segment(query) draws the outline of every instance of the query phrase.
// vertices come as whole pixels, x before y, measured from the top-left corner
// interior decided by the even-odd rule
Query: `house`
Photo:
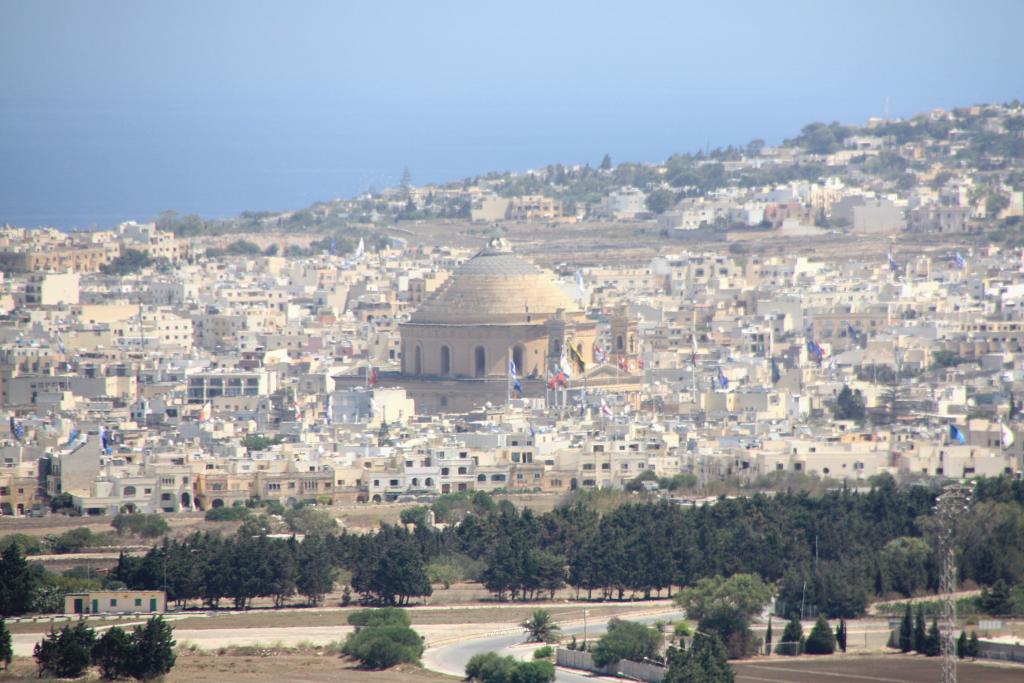
[[[65,597],[64,614],[130,614],[141,613],[160,614],[166,612],[166,593],[161,590],[124,590],[122,591],[94,591],[75,593],[68,593]]]

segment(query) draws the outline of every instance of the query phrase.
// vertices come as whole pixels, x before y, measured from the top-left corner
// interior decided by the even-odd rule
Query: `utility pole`
[[[940,582],[942,622],[940,640],[942,660],[942,683],[957,683],[956,633],[957,629],[956,600],[955,595],[958,573],[956,561],[956,528],[959,517],[969,509],[974,489],[974,482],[952,484],[945,487],[936,502],[935,513],[939,523],[939,543],[942,562]]]

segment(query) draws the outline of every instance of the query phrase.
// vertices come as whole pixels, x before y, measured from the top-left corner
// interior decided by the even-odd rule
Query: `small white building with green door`
[[[68,593],[65,597],[64,614],[107,614],[164,613],[166,608],[166,596],[163,590],[125,590],[121,591],[95,591],[76,593]]]

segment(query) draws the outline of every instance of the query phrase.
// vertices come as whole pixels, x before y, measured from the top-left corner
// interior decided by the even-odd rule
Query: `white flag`
[[[362,257],[365,252],[365,248],[364,239],[361,237],[354,255],[357,259]]]
[[[1001,426],[1003,448],[1006,449],[1011,447],[1015,441],[1015,437],[1013,432],[1004,422]]]

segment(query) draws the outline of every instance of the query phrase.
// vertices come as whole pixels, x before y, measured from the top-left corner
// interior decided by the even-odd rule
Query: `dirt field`
[[[456,679],[415,667],[404,666],[385,671],[365,671],[333,654],[298,653],[269,650],[250,651],[242,650],[236,654],[191,653],[185,652],[179,653],[175,666],[163,680],[167,683],[192,683],[196,681],[239,681],[245,683],[265,683],[282,681],[317,683],[321,682],[398,683],[451,683]],[[29,658],[17,657],[8,673],[0,673],[0,681],[51,681],[36,677],[34,661]]]
[[[819,659],[805,657],[790,659],[772,658],[733,664],[737,683],[818,683],[825,680],[834,683],[932,683],[941,679],[940,658],[928,658],[912,655],[893,654],[881,656],[854,656]],[[962,683],[1018,683],[1024,679],[1024,667],[984,663],[961,662],[958,666],[958,680]]]

